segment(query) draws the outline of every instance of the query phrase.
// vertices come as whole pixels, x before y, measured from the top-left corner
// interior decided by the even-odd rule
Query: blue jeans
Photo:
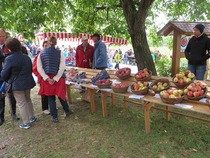
[[[190,70],[193,74],[194,72],[196,80],[204,80],[205,73],[207,69],[206,66],[207,65],[192,65],[188,64],[188,70]]]
[[[50,107],[50,111],[51,115],[53,118],[54,119],[58,117],[56,105],[55,98],[54,94],[53,96],[48,96],[48,102]],[[63,100],[59,97],[58,97],[60,101],[61,105],[62,105],[65,112],[65,113],[69,113],[70,111],[67,101],[66,99],[65,101]]]

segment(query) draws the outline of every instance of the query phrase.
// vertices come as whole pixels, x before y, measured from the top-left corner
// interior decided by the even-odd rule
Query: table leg
[[[154,103],[150,103],[146,102],[144,104],[144,109],[145,123],[145,132],[146,134],[150,133],[150,112],[149,114],[150,110],[149,112],[150,108],[154,105]]]
[[[167,111],[170,111],[170,107],[168,106],[166,106],[166,112],[167,110],[166,115],[166,120],[169,121],[170,119],[170,112]]]
[[[94,97],[94,93],[97,91],[93,89],[88,89],[89,94],[90,98],[91,110],[92,114],[93,113],[95,112],[95,108]]]
[[[127,103],[128,97],[126,96],[124,96],[124,103],[126,110],[128,107],[128,101]]]
[[[115,94],[111,94],[112,101],[112,105],[115,105]]]
[[[109,93],[102,91],[101,94],[102,105],[103,117],[107,117],[107,108],[106,99]]]
[[[66,85],[66,88],[67,96],[69,104],[73,103],[72,102],[71,95],[71,85]]]

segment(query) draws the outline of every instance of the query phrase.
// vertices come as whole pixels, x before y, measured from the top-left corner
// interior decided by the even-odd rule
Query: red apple
[[[190,91],[186,94],[190,97],[194,96],[193,95],[192,91]]]
[[[164,93],[163,96],[165,98],[169,98],[169,94],[168,93]]]
[[[199,96],[199,92],[195,92],[193,93],[194,97],[198,97]]]
[[[199,96],[203,96],[204,92],[205,91],[201,90],[199,92]]]
[[[187,77],[190,72],[188,69],[186,72],[185,70],[185,74]]]

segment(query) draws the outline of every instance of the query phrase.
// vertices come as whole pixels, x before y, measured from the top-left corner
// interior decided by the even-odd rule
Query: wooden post
[[[150,133],[150,114],[149,112],[150,108],[155,104],[153,103],[145,102],[144,105],[144,109],[145,123],[145,132],[146,134]]]
[[[181,40],[181,35],[178,31],[174,29],[174,33],[173,44],[173,49],[172,64],[172,76],[176,76],[174,75],[177,74],[179,72],[180,62],[180,56],[181,52],[180,54]]]
[[[112,105],[115,105],[115,94],[112,93],[111,95],[112,101]]]
[[[103,117],[107,117],[107,108],[106,99],[109,93],[102,91],[101,93],[102,107]]]
[[[170,119],[170,112],[167,111],[170,111],[170,107],[168,106],[166,106],[166,120],[169,121]]]
[[[71,85],[66,85],[66,88],[67,96],[69,104],[73,103],[72,102],[71,95]]]
[[[91,110],[92,114],[93,113],[95,112],[95,108],[94,97],[94,93],[97,91],[93,89],[88,89],[89,94],[90,98]]]
[[[126,96],[124,96],[124,102],[126,110],[128,107],[128,101],[127,103],[128,97]]]

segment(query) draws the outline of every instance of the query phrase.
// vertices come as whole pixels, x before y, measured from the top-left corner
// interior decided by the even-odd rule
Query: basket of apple
[[[132,85],[131,86],[131,90],[134,94],[139,95],[144,95],[148,93],[149,89],[149,83],[145,81],[144,82],[140,81],[138,81],[138,82]]]
[[[195,75],[191,72],[188,70],[187,71],[176,74],[177,75],[173,77],[173,82],[177,87],[182,89],[183,88],[185,87],[194,81],[195,77]]]
[[[149,81],[151,79],[152,73],[151,71],[146,68],[142,69],[144,70],[141,70],[135,74],[135,79],[138,81]]]
[[[131,69],[127,67],[125,68],[119,69],[116,73],[116,75],[119,79],[124,80],[129,78],[131,73]]]
[[[111,89],[116,93],[123,93],[127,92],[129,85],[128,84],[124,82],[125,83],[119,83],[121,84],[115,83],[111,85]]]
[[[157,79],[159,80],[155,80],[150,86],[150,88],[154,91],[156,92],[154,93],[158,93],[164,90],[166,90],[170,88],[170,83],[168,79]]]
[[[184,94],[183,90],[174,88],[172,89],[165,90],[160,92],[160,96],[161,100],[165,103],[172,104],[176,104],[182,102],[183,98],[184,98]]]
[[[184,89],[184,93],[187,99],[195,100],[199,100],[205,97],[207,93],[207,89],[206,86],[199,81],[194,82],[196,83],[192,83],[189,85]]]
[[[96,84],[98,87],[98,88],[102,89],[106,88],[110,88],[112,84],[112,83],[113,82],[108,79],[104,79],[102,80],[98,80],[96,83]]]

